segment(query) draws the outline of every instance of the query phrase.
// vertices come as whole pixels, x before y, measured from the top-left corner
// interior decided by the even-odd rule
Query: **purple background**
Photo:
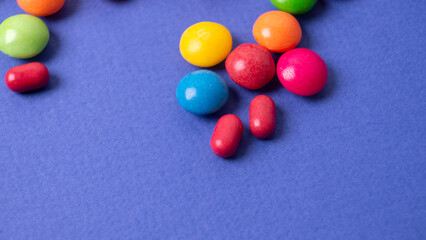
[[[255,19],[264,12],[275,8],[266,0],[186,0],[182,1],[134,0],[67,0],[65,8],[58,14],[45,18],[52,36],[46,50],[34,59],[47,65],[52,75],[50,85],[42,91],[28,94],[14,94],[2,83],[0,90],[0,239],[399,239],[426,239],[426,78],[425,43],[426,3],[420,0],[391,1],[385,0],[320,0],[312,12],[299,18],[304,34],[300,46],[310,48],[322,56],[329,68],[329,83],[318,96],[304,98],[293,95],[284,89],[276,79],[261,91],[249,91],[234,84],[225,73],[223,64],[212,68],[225,78],[231,89],[230,101],[219,113],[203,118],[186,112],[178,105],[175,95],[176,86],[182,77],[197,68],[185,62],[180,55],[178,46],[181,33],[190,25],[205,20],[218,22],[229,28],[234,37],[234,47],[245,42],[255,42],[250,32]],[[246,128],[240,147],[235,157],[226,161],[217,157],[210,150],[209,141],[217,119],[225,113],[234,113],[241,118]],[[251,99],[260,93],[272,96],[278,108],[276,133],[271,140],[257,140],[248,131],[248,109]],[[0,16],[2,20],[21,11],[14,0],[0,0]],[[11,67],[30,61],[13,59],[0,54],[1,77]]]

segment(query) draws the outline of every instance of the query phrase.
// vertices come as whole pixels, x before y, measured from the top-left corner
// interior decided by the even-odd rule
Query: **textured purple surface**
[[[230,101],[219,113],[204,118],[186,113],[177,103],[175,92],[179,80],[189,72],[198,69],[185,62],[180,56],[178,46],[180,35],[185,28],[198,21],[209,20],[224,24],[233,34],[235,45],[254,41],[251,32],[252,24],[261,13],[274,9],[268,0],[187,0],[183,1],[133,0],[68,0],[64,10],[45,20],[53,34],[46,50],[34,59],[47,64],[53,76],[47,90],[21,95],[10,92],[3,83],[0,87],[0,239],[426,239],[426,93],[426,42],[425,38],[426,4],[418,0],[395,1],[381,0],[322,0],[309,14],[299,17],[304,35],[300,46],[310,48],[322,56],[329,66],[330,75],[328,84],[323,92],[312,98],[296,97],[281,87],[276,78],[265,88],[259,91],[250,91],[239,87],[228,78],[222,64],[215,68],[227,81],[231,89]],[[215,157],[208,144],[215,124],[220,115],[233,112],[241,118],[246,128],[240,148],[233,159],[225,160]],[[278,108],[277,131],[272,139],[264,141],[252,137],[248,131],[248,112],[250,100],[260,93],[272,96]],[[14,0],[0,0],[0,19],[22,12]],[[2,77],[10,67],[27,62],[0,55],[0,72]]]

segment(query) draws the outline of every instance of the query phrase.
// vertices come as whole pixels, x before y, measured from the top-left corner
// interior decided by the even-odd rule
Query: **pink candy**
[[[295,94],[302,96],[310,96],[316,94],[322,90],[326,84],[328,75],[327,66],[321,57],[312,50],[302,48],[298,48],[289,51],[283,54],[280,58],[277,65],[277,74],[280,81],[286,89]]]

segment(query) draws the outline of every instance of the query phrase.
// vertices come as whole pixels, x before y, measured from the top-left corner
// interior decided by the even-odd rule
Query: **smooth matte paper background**
[[[225,71],[223,63],[211,69],[223,76],[230,88],[230,100],[217,114],[203,117],[192,115],[179,107],[175,94],[177,84],[184,75],[198,69],[184,61],[179,52],[179,36],[189,26],[200,21],[213,21],[225,25],[233,35],[234,47],[246,42],[255,42],[251,32],[252,25],[259,15],[274,8],[268,0],[68,0],[60,13],[43,19],[51,30],[51,39],[46,49],[38,56],[29,60],[12,59],[4,54],[0,54],[0,74],[2,78],[10,67],[33,61],[40,61],[47,65],[52,75],[49,85],[41,91],[25,94],[14,94],[0,82],[0,239],[399,239],[426,239],[426,59],[426,2],[421,0],[320,0],[310,13],[297,17],[303,29],[303,39],[300,46],[312,49],[322,56],[329,68],[329,80],[325,89],[317,96],[305,98],[287,92],[276,79],[259,91],[246,90],[233,83]],[[233,158],[224,160],[217,157],[210,150],[209,141],[218,117],[232,112],[241,118],[246,128],[239,150]],[[277,104],[277,130],[270,140],[258,140],[248,131],[248,112],[250,100],[259,94],[268,94]],[[0,0],[0,20],[22,12],[14,0]]]

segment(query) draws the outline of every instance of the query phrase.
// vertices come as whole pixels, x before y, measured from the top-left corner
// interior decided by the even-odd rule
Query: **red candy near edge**
[[[253,135],[258,138],[263,139],[270,137],[273,133],[275,129],[276,125],[276,113],[275,104],[273,100],[269,96],[263,95],[259,95],[252,100],[250,104],[249,111],[249,123],[250,129]]]
[[[230,157],[235,153],[237,149],[242,136],[243,130],[243,125],[240,119],[236,115],[228,114],[223,116],[219,119],[217,123],[211,139],[210,145],[213,152],[218,156],[224,158]]]
[[[243,44],[239,46],[230,53],[225,63],[227,71],[233,81],[243,87],[250,89],[258,89],[264,86],[271,81],[275,74],[275,63],[269,51],[265,48],[256,44],[251,44]]]
[[[296,95],[305,96],[311,96],[321,91],[326,84],[328,76],[327,66],[321,57],[312,50],[302,48],[298,48],[289,51],[283,54],[280,58],[277,65],[277,74],[280,81],[285,88]]]
[[[25,92],[38,89],[44,87],[48,83],[49,77],[49,73],[47,67],[41,63],[37,62],[25,64],[11,68],[6,74],[5,81],[7,86],[11,91],[18,92]]]

